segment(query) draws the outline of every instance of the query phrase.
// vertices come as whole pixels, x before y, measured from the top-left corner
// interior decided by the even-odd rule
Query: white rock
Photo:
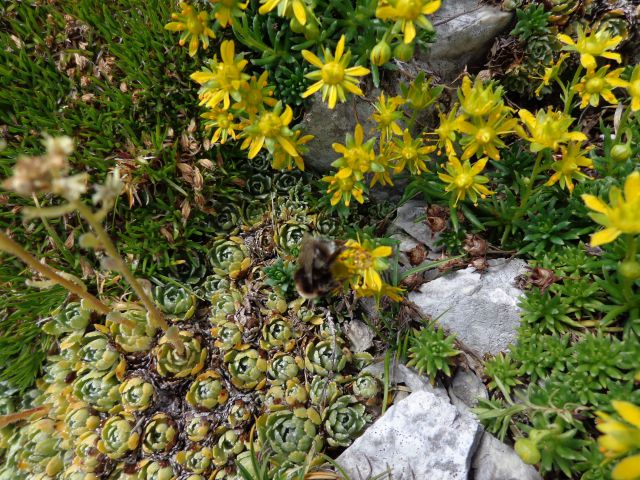
[[[426,203],[419,200],[411,200],[400,207],[397,211],[397,215],[392,225],[401,230],[420,243],[424,244],[430,252],[439,252],[442,248],[435,245],[439,238],[439,233],[432,232],[425,222],[426,216]]]
[[[448,399],[447,393],[444,387],[440,385],[432,386],[428,377],[417,373],[414,369],[410,368],[403,364],[394,360],[390,362],[389,371],[389,384],[393,387],[403,385],[412,392],[423,390],[434,394],[444,399]],[[377,378],[384,383],[384,361],[381,361],[364,368],[362,372],[369,373]],[[394,396],[396,401],[404,397],[398,393]]]
[[[413,393],[392,407],[346,450],[338,457],[337,462],[353,480],[366,479],[388,472],[393,480],[466,480],[469,474],[472,457],[482,432],[481,427],[471,414],[460,412],[445,399],[427,391],[421,390]]]
[[[508,350],[509,345],[515,342],[520,321],[518,302],[523,292],[514,285],[515,278],[525,272],[526,262],[519,259],[495,259],[488,262],[490,267],[484,274],[478,273],[472,267],[445,275],[421,286],[420,290],[409,294],[408,299],[415,303],[423,314],[431,316],[450,333],[455,333],[459,341],[464,344],[466,350],[481,358],[486,354],[495,354]]]
[[[509,24],[513,16],[513,12],[505,12],[496,7],[480,4],[479,0],[455,0],[442,2],[442,6],[431,19],[436,31],[436,40],[424,54],[419,56],[418,60],[426,63],[429,69],[446,81],[453,81],[468,66],[482,65],[495,37],[503,31]]]
[[[476,406],[479,398],[488,399],[488,394],[487,389],[482,381],[473,371],[462,368],[459,368],[451,382],[451,385],[448,391],[453,404],[462,409],[465,407],[472,408]]]
[[[368,349],[373,345],[373,341],[375,334],[369,326],[363,322],[357,319],[352,319],[344,328],[345,334],[350,343],[350,350],[355,353],[363,352]]]
[[[484,432],[483,436],[473,459],[472,467],[474,480],[542,480],[541,476],[533,466],[525,464],[516,453],[513,449],[488,433]]]

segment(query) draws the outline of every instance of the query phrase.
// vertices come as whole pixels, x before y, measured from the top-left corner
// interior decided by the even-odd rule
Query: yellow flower
[[[580,143],[572,142],[565,146],[560,147],[561,153],[555,156],[556,161],[552,163],[551,168],[555,172],[550,178],[546,185],[551,186],[558,182],[562,188],[566,188],[572,193],[574,189],[573,180],[579,181],[590,178],[579,169],[584,168],[593,168],[593,164],[592,160],[584,155],[589,150],[582,150]]]
[[[604,434],[598,438],[600,449],[609,457],[616,457],[640,448],[640,407],[626,401],[613,400],[611,405],[625,422],[619,421],[602,412],[596,412],[601,421],[595,426]],[[613,470],[612,475],[612,480],[631,480],[640,478],[640,453],[628,457],[619,462]]]
[[[391,159],[395,161],[394,170],[396,174],[402,172],[406,166],[413,175],[419,175],[423,172],[429,172],[426,161],[430,160],[428,154],[434,151],[437,147],[433,146],[427,146],[419,139],[413,139],[408,129],[404,129],[402,140],[398,139],[394,139],[390,148],[389,155]]]
[[[557,61],[549,67],[546,67],[544,73],[542,77],[534,77],[539,78],[543,81],[538,87],[535,92],[536,96],[539,96],[543,88],[550,85],[551,81],[557,79],[562,65],[565,60],[571,55],[567,53],[561,53]]]
[[[404,34],[404,43],[408,44],[412,42],[416,35],[416,25],[426,30],[433,31],[433,26],[426,16],[434,13],[441,7],[441,0],[381,0],[376,10],[376,16],[382,20],[391,20],[395,22],[394,28],[398,29]]]
[[[631,96],[631,110],[635,112],[636,111],[640,110],[640,65],[636,65],[632,72],[630,80],[627,87],[629,95]]]
[[[363,193],[365,188],[361,182],[363,177],[361,173],[355,172],[350,168],[346,167],[340,169],[335,175],[323,177],[322,180],[329,183],[327,193],[333,193],[330,202],[333,207],[343,200],[346,207],[350,206],[351,197],[355,198],[360,204],[364,203]]]
[[[232,109],[242,112],[246,112],[249,116],[249,118],[253,118],[258,112],[263,110],[265,105],[272,107],[276,105],[277,101],[273,96],[274,87],[268,83],[268,72],[264,71],[259,78],[252,76],[249,82],[243,82],[240,87],[239,91],[240,101],[232,105]]]
[[[550,106],[547,111],[543,110],[539,110],[534,117],[528,110],[522,109],[518,112],[520,117],[529,131],[530,135],[529,137],[521,127],[518,130],[519,135],[530,142],[530,148],[532,152],[538,152],[546,148],[556,151],[561,143],[569,141],[583,141],[588,138],[581,132],[569,132],[568,129],[573,121],[572,117],[561,112],[554,112]]]
[[[215,145],[220,139],[220,143],[224,144],[230,136],[233,140],[237,139],[235,129],[239,128],[239,125],[234,123],[235,116],[228,111],[217,108],[208,112],[201,114],[201,117],[205,119],[204,126],[205,130],[215,129],[211,140]]]
[[[249,2],[242,3],[238,0],[210,0],[210,2],[214,4],[213,8],[214,16],[219,23],[221,27],[225,28],[228,26],[233,24],[233,18],[242,16],[249,3]]]
[[[171,18],[175,20],[165,25],[165,29],[176,32],[177,31],[183,32],[180,38],[179,43],[182,47],[189,38],[189,55],[193,57],[197,52],[200,43],[201,41],[205,50],[209,45],[209,37],[215,38],[215,33],[208,26],[208,16],[206,11],[196,12],[192,7],[182,1],[180,5],[181,13],[172,13]]]
[[[476,78],[473,86],[469,77],[465,76],[461,86],[458,90],[458,95],[462,110],[466,114],[473,117],[485,116],[491,113],[495,110],[503,108],[504,103],[502,98],[503,90],[499,85],[494,91],[494,83],[490,82],[484,83],[480,78]]]
[[[597,65],[595,57],[602,57],[614,60],[620,64],[621,58],[620,54],[607,51],[616,48],[622,40],[622,36],[612,36],[612,34],[608,29],[604,28],[596,32],[591,32],[588,36],[581,25],[577,26],[577,39],[575,42],[572,38],[565,34],[558,34],[556,38],[566,45],[562,50],[571,51],[575,51],[579,53],[582,66],[589,70],[595,69]]]
[[[514,130],[518,123],[516,119],[510,117],[510,111],[503,109],[496,109],[489,116],[486,121],[481,117],[473,118],[471,122],[465,121],[460,121],[458,127],[460,131],[466,134],[460,141],[461,146],[466,147],[461,158],[463,160],[469,159],[475,154],[478,158],[486,155],[495,160],[500,160],[500,155],[498,149],[506,147],[505,143],[499,137],[515,132]]]
[[[259,13],[262,15],[268,13],[277,7],[278,9],[278,15],[282,17],[291,17],[292,13],[296,20],[302,25],[306,25],[307,15],[307,9],[302,0],[261,0],[262,5],[259,9]]]
[[[366,289],[376,293],[380,293],[383,287],[384,283],[381,277],[380,273],[388,268],[388,264],[384,259],[392,254],[392,248],[388,246],[375,246],[375,244],[369,241],[360,242],[356,240],[350,239],[345,243],[344,248],[336,260],[336,275],[338,278],[349,279],[351,286],[356,293],[360,290]]]
[[[599,105],[600,95],[610,104],[616,104],[619,102],[612,92],[612,89],[618,87],[626,87],[629,83],[619,78],[624,69],[620,68],[607,73],[610,66],[606,65],[598,70],[588,70],[579,83],[572,88],[580,94],[582,100],[581,104],[581,108],[585,108],[589,105],[595,107]]]
[[[454,154],[454,147],[453,142],[455,142],[457,138],[456,132],[458,132],[460,128],[460,124],[465,121],[466,117],[462,114],[458,116],[458,103],[451,110],[448,115],[441,113],[439,114],[440,126],[433,132],[438,136],[437,149],[439,155],[444,147],[446,155]]]
[[[304,171],[304,162],[301,155],[306,152],[304,145],[315,137],[312,135],[302,135],[302,130],[295,130],[292,138],[290,138],[290,142],[294,145],[295,149],[301,154],[298,156],[293,156],[288,153],[280,143],[277,142],[272,153],[272,168],[279,170],[292,170],[294,162],[299,170]]]
[[[332,144],[332,149],[343,156],[332,163],[332,166],[339,168],[348,168],[360,174],[364,174],[371,170],[372,164],[376,161],[376,156],[374,150],[375,138],[371,138],[366,142],[364,142],[364,131],[361,124],[356,124],[354,135],[347,133],[345,145],[336,143]]]
[[[273,153],[278,143],[287,153],[293,157],[301,156],[292,140],[295,135],[288,127],[293,118],[293,114],[292,110],[289,106],[285,106],[284,113],[282,103],[278,102],[272,111],[264,111],[256,117],[253,123],[245,127],[243,131],[244,140],[241,146],[241,149],[249,148],[248,158],[253,159],[264,145],[270,153]]]
[[[384,92],[382,92],[378,101],[373,105],[376,112],[372,116],[373,120],[377,123],[377,128],[381,133],[381,142],[384,143],[386,139],[394,135],[402,135],[402,130],[397,122],[403,118],[403,112],[396,109],[405,102],[401,97],[395,97],[385,98]]]
[[[485,176],[480,175],[486,165],[488,158],[479,159],[472,167],[468,159],[461,163],[455,156],[451,155],[448,162],[445,167],[448,174],[442,173],[438,174],[439,178],[446,184],[445,191],[450,192],[455,192],[454,206],[460,201],[465,199],[467,195],[476,204],[479,195],[482,199],[494,193],[484,186],[490,180]]]
[[[612,242],[621,234],[630,234],[635,235],[640,233],[640,172],[636,171],[627,176],[624,186],[624,196],[618,187],[612,187],[609,193],[610,206],[606,204],[601,200],[593,195],[583,194],[582,198],[588,208],[597,212],[588,214],[594,221],[607,228],[592,235],[590,242],[592,246],[597,246]]]
[[[235,99],[240,100],[239,91],[242,85],[250,76],[242,72],[248,61],[242,58],[242,55],[234,55],[235,47],[234,42],[230,40],[222,41],[220,49],[221,61],[220,63],[215,55],[214,59],[209,61],[210,68],[205,67],[203,71],[193,73],[190,78],[198,83],[202,86],[199,91],[201,101],[199,105],[204,105],[210,108],[214,108],[222,101],[225,110],[229,109],[231,96]]]
[[[345,90],[359,96],[363,96],[362,90],[357,86],[358,80],[356,77],[367,75],[369,70],[360,66],[347,68],[351,57],[351,51],[344,52],[345,41],[345,37],[343,34],[337,44],[335,56],[327,49],[323,48],[324,52],[324,63],[314,54],[306,49],[302,51],[303,57],[310,63],[320,69],[304,75],[308,78],[317,81],[312,85],[301,95],[303,99],[322,89],[322,100],[325,101],[328,95],[328,107],[332,110],[335,106],[338,99],[342,102],[346,101]]]

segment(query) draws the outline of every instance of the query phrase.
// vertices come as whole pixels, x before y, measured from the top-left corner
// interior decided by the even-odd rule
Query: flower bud
[[[302,34],[305,30],[305,26],[300,23],[294,16],[290,21],[290,28],[294,33],[298,34]]]
[[[390,45],[384,40],[382,40],[376,44],[372,50],[370,55],[370,59],[371,63],[377,66],[381,66],[387,63],[390,59],[392,54]]]
[[[621,276],[627,279],[632,280],[636,280],[640,279],[640,263],[636,261],[632,260],[628,260],[621,263],[618,270]]]
[[[617,144],[612,147],[610,153],[611,159],[618,163],[623,162],[627,160],[631,157],[632,153],[632,149],[629,143],[623,144]]]
[[[397,59],[401,61],[408,62],[413,56],[415,48],[413,44],[398,43],[394,49],[393,55]]]
[[[537,464],[541,459],[541,454],[535,442],[527,437],[522,437],[517,439],[515,443],[514,448],[516,452],[524,462],[530,465]]]
[[[317,40],[320,35],[320,30],[318,24],[312,20],[308,20],[304,27],[304,35],[307,40]]]

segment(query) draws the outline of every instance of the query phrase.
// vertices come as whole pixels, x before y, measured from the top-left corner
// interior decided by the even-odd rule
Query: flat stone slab
[[[533,466],[525,464],[511,447],[505,444],[485,431],[472,462],[473,476],[474,480],[542,480],[541,476]]]
[[[393,480],[464,480],[468,478],[472,458],[482,433],[482,427],[471,414],[459,411],[446,399],[425,390],[418,390],[388,409],[386,413],[371,426],[346,450],[338,457],[337,462],[353,480],[363,480],[388,473]]]
[[[509,345],[515,342],[520,321],[519,297],[524,293],[514,285],[515,277],[525,273],[527,264],[521,259],[494,259],[489,261],[489,269],[483,273],[479,273],[472,267],[442,276],[421,286],[418,292],[409,293],[408,299],[417,305],[421,312],[433,318],[450,333],[455,333],[465,349],[480,358],[487,354],[494,355],[508,350]]]

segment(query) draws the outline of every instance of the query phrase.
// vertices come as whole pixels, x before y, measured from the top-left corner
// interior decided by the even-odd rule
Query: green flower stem
[[[64,243],[55,230],[52,228],[47,219],[44,215],[40,215],[40,219],[59,250],[69,264],[70,265],[75,265],[75,258],[70,254],[69,250],[65,248]],[[32,198],[37,209],[41,209],[37,196],[33,193]]]
[[[513,223],[523,217],[525,213],[528,202],[532,195],[534,191],[535,181],[537,177],[541,170],[542,159],[544,155],[544,151],[539,151],[536,157],[530,180],[527,186],[527,188],[522,197],[520,205],[514,215],[512,222]]]
[[[570,84],[564,90],[563,101],[564,99],[564,108],[563,112],[568,115],[570,113],[573,100],[575,95],[575,91],[573,88],[577,83],[583,71],[583,66],[579,65]]]
[[[184,347],[183,343],[177,334],[177,328],[170,328],[163,315],[146,293],[127,265],[122,259],[116,247],[92,211],[83,203],[76,200],[72,204],[91,226],[105,251],[114,262],[118,271],[130,285],[149,313],[149,317],[153,325],[158,327],[165,331],[168,339],[176,348],[179,354],[184,353]]]
[[[36,258],[29,253],[4,233],[0,231],[0,249],[17,257],[31,268],[44,276],[60,285],[72,293],[83,299],[96,311],[101,314],[107,314],[111,312],[110,308],[80,286],[59,275],[54,269],[47,265],[39,262]]]

